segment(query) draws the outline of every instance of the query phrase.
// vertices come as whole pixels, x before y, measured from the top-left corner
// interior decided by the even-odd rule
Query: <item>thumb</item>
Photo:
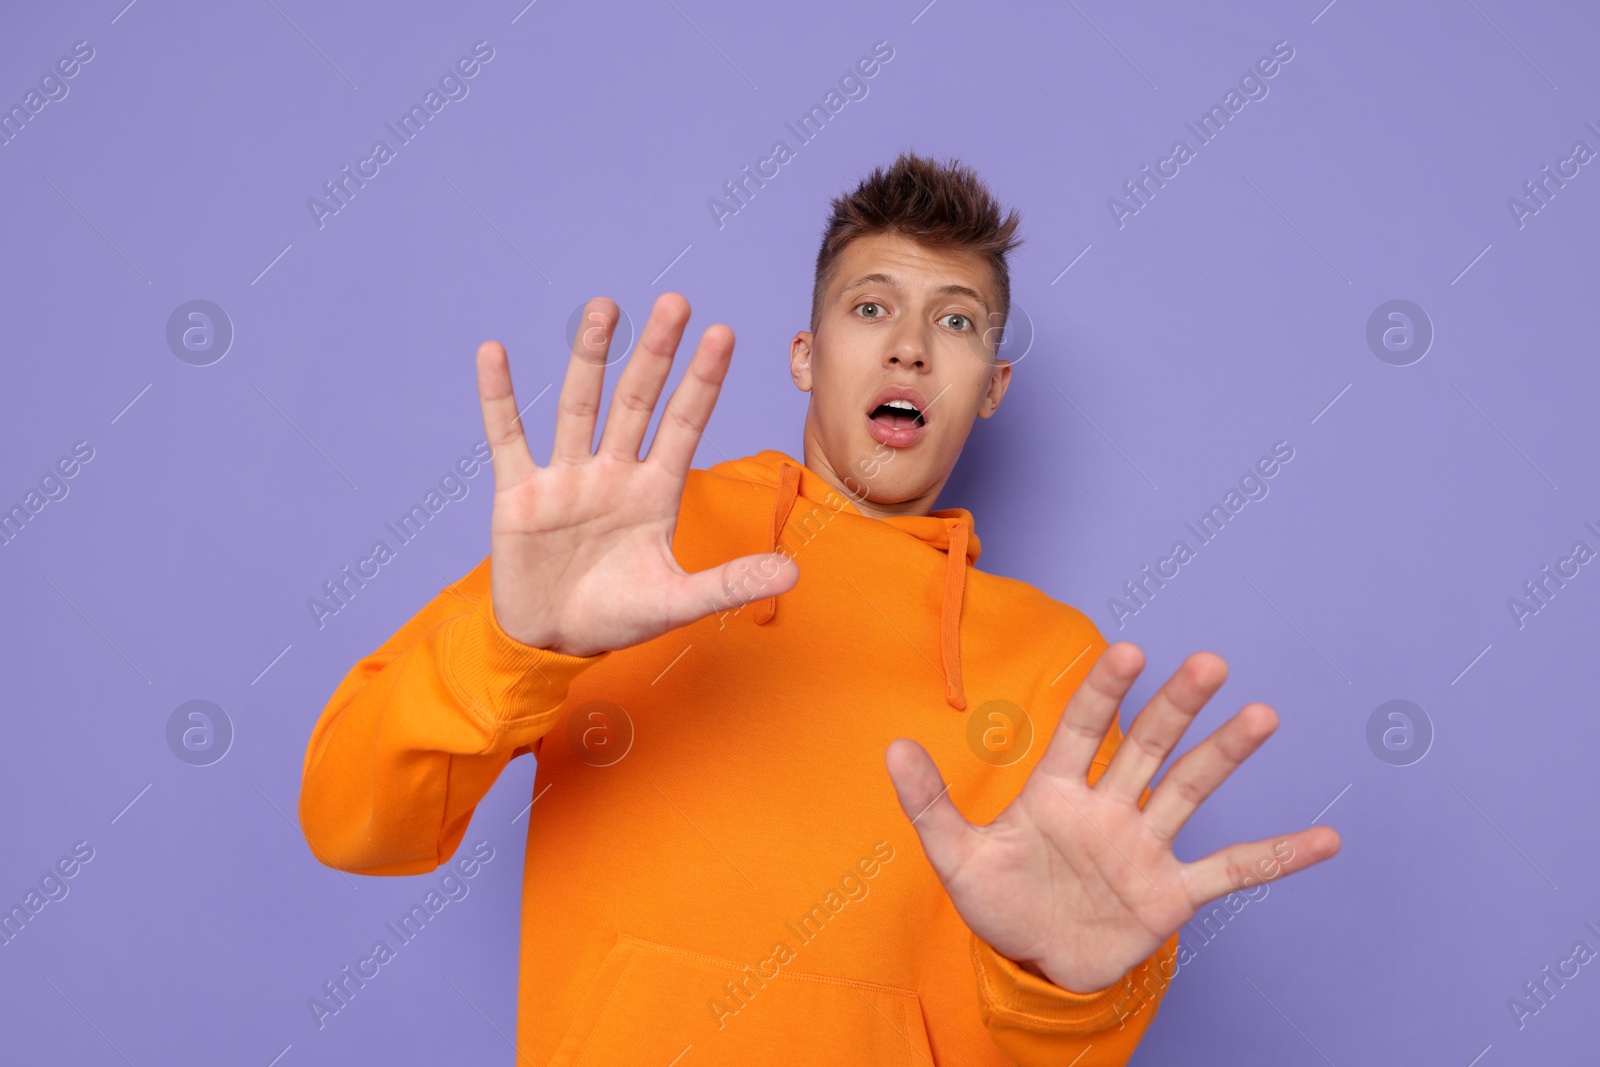
[[[951,799],[936,764],[921,745],[911,740],[902,738],[891,742],[886,754],[886,764],[901,807],[919,835],[924,851],[937,874],[944,880],[961,866],[962,860],[974,844],[975,828],[964,818]]]
[[[769,552],[740,557],[722,565],[689,575],[684,584],[684,602],[694,605],[689,613],[694,620],[713,613],[738,609],[756,600],[779,595],[793,589],[798,582],[799,572],[797,563],[781,552]]]

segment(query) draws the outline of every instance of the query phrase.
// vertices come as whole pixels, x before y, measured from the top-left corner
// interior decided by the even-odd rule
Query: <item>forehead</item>
[[[911,296],[966,295],[981,304],[986,312],[994,310],[997,300],[991,267],[983,256],[971,251],[942,249],[918,243],[897,234],[873,234],[852,240],[840,253],[834,281],[830,288],[833,294],[842,294],[869,284],[898,289]]]

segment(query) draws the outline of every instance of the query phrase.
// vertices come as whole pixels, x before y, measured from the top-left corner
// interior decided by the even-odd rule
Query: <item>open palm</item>
[[[1267,704],[1251,703],[1172,764],[1143,806],[1139,803],[1155,772],[1226,677],[1226,663],[1212,653],[1193,653],[1137,716],[1103,774],[1089,782],[1090,764],[1115,718],[1121,701],[1143,668],[1143,653],[1133,644],[1118,642],[1104,651],[1064,709],[1053,737],[1016,799],[987,827],[969,824],[946,793],[938,769],[921,745],[904,738],[891,743],[886,759],[902,807],[915,826],[927,857],[967,926],[996,951],[1066,990],[1088,993],[1110,986],[1157,949],[1205,903],[1232,892],[1304,869],[1336,854],[1341,844],[1336,830],[1318,825],[1262,841],[1235,844],[1192,862],[1179,861],[1171,843],[1194,810],[1276,729],[1277,715]]]
[[[678,565],[671,548],[685,482],[702,430],[712,412],[734,348],[732,331],[719,323],[705,331],[684,376],[666,406],[647,456],[639,458],[643,437],[660,398],[691,309],[681,295],[666,292],[658,300],[617,385],[597,450],[593,445],[608,352],[619,313],[614,302],[598,297],[586,306],[558,402],[554,445],[548,466],[536,466],[529,452],[503,346],[488,340],[476,353],[480,398],[493,463],[495,491],[491,523],[491,597],[496,621],[508,635],[527,645],[580,657],[630,647],[715,612],[791,589],[799,578],[797,566],[780,553],[756,553],[692,575]]]

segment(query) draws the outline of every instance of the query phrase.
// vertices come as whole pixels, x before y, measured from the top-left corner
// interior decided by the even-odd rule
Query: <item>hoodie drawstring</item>
[[[957,711],[965,711],[966,705],[962,682],[960,656],[960,618],[967,566],[967,548],[968,532],[965,524],[955,520],[949,527],[949,541],[941,613],[941,655],[947,682],[947,702]]]
[[[946,701],[954,710],[963,711],[967,708],[962,680],[960,657],[960,620],[967,568],[968,528],[959,520],[952,520],[948,526],[947,560],[941,602],[940,633],[940,651],[946,682]],[[779,551],[780,538],[798,496],[801,477],[799,466],[782,462],[780,480],[774,500],[770,552]],[[777,597],[773,596],[761,600],[753,617],[757,624],[765,624],[775,617]]]
[[[781,465],[781,477],[774,503],[770,551],[776,553],[779,549],[780,537],[798,494],[800,472],[798,467],[786,463]],[[762,600],[756,610],[755,619],[756,624],[765,624],[775,616],[777,597],[773,596]]]

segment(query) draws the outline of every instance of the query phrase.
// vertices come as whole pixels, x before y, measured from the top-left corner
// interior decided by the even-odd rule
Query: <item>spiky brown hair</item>
[[[1024,242],[1016,234],[1021,219],[1014,209],[1003,217],[1000,205],[974,171],[953,158],[945,164],[908,151],[902,152],[888,168],[878,167],[852,191],[833,199],[816,263],[810,329],[814,334],[819,324],[824,296],[838,269],[839,256],[850,240],[878,233],[895,233],[941,251],[970,251],[987,258],[999,300],[999,321],[988,326],[1003,326],[1009,314],[1010,292],[1007,253]],[[998,345],[998,331],[991,335]]]

